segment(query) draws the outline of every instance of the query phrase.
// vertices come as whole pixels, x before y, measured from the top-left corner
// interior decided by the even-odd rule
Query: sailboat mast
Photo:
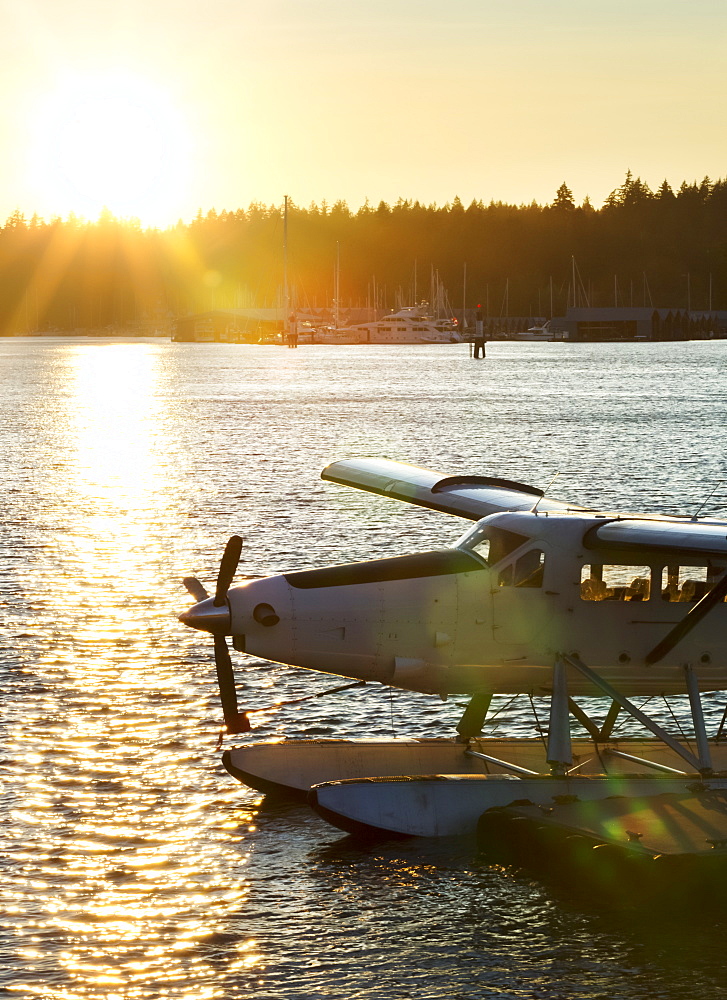
[[[284,195],[284,202],[283,239],[283,288],[284,324],[284,331],[289,330],[290,297],[289,295],[288,274],[288,243],[287,238],[288,216],[288,196]]]
[[[466,297],[467,275],[467,265],[464,261],[463,268],[463,289],[462,312],[462,330],[466,329]]]
[[[336,245],[336,260],[334,280],[334,293],[335,297],[334,318],[334,325],[335,329],[338,329],[340,324],[339,301],[340,279],[340,244],[337,240]]]

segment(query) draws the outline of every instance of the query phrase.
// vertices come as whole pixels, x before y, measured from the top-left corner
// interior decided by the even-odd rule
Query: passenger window
[[[651,567],[641,565],[617,565],[593,564],[582,567],[580,590],[582,600],[593,601],[648,601],[651,593]]]
[[[708,593],[724,572],[724,568],[711,565],[701,566],[680,566],[673,563],[663,568],[661,580],[661,596],[664,601],[684,603],[695,603]]]
[[[664,601],[686,603],[692,603],[699,599],[706,592],[706,567],[700,567],[694,566],[684,567],[671,563],[662,570],[661,589],[661,596]]]
[[[500,586],[531,587],[542,587],[543,577],[545,556],[541,550],[530,550],[500,572],[498,580]]]

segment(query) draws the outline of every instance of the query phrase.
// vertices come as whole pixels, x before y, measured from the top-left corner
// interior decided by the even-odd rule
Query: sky
[[[300,206],[345,200],[351,208],[406,199],[443,205],[454,199],[548,204],[564,181],[580,204],[587,196],[597,208],[630,171],[654,189],[666,178],[672,185],[727,175],[726,91],[727,2],[715,0],[122,0],[0,0],[0,141],[0,225],[15,211],[48,219],[72,213],[94,221],[104,207],[121,218],[138,218],[144,226],[165,227],[209,211],[235,210],[256,202],[280,205],[285,194]]]

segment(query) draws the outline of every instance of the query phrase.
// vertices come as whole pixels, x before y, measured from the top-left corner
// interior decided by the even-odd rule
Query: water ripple
[[[387,842],[364,847],[342,836],[303,807],[273,805],[229,779],[216,751],[220,722],[210,641],[179,626],[175,615],[189,602],[180,580],[190,573],[212,583],[226,538],[235,531],[246,538],[240,573],[268,573],[423,549],[454,540],[460,528],[453,519],[323,484],[318,473],[332,459],[370,453],[454,472],[481,472],[544,484],[560,469],[557,492],[575,501],[649,510],[694,510],[724,474],[725,344],[491,345],[485,365],[468,362],[467,348],[278,348],[38,338],[0,344],[4,391],[0,424],[5,532],[0,564],[0,666],[4,694],[0,734],[0,901],[5,917],[0,935],[0,995],[55,1000],[370,998],[608,997],[612,1000],[719,996],[722,919],[698,929],[661,923],[658,935],[622,914],[611,915],[517,871],[501,870],[478,858],[472,845]],[[244,707],[257,708],[254,738],[311,735],[449,735],[462,705],[371,687],[275,708],[275,704],[331,687],[330,679],[240,657],[238,686]],[[500,700],[502,732],[530,733],[533,722],[530,707]],[[721,716],[721,700],[707,698],[710,720]],[[726,497],[717,492],[707,510],[724,509]]]

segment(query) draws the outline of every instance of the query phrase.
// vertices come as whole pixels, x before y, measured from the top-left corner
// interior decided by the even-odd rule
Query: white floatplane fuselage
[[[228,608],[198,607],[185,615],[186,621],[227,616],[226,632],[234,637],[235,649],[267,660],[436,695],[482,692],[543,694],[551,692],[553,664],[559,651],[573,652],[627,695],[684,693],[683,663],[691,662],[697,670],[700,691],[727,688],[727,606],[723,603],[658,663],[645,664],[645,657],[694,605],[687,600],[688,580],[707,585],[725,568],[698,553],[663,554],[659,550],[631,552],[626,549],[630,528],[679,530],[682,521],[613,521],[596,514],[546,512],[491,514],[480,521],[451,548],[374,561],[303,571],[248,581],[228,591]],[[625,540],[623,548],[607,547],[595,534],[603,525]],[[568,683],[571,694],[596,694],[592,683],[579,674]],[[490,565],[483,550],[488,542],[491,552],[500,546]],[[610,588],[603,580],[604,566],[616,581]],[[669,578],[682,580],[678,593],[669,589]],[[590,532],[598,548],[585,547]],[[713,526],[724,537],[727,526]]]
[[[236,563],[220,574],[216,598],[207,598],[197,580],[188,586],[202,600],[180,617],[187,625],[212,632],[228,731],[239,732],[234,686],[224,635],[232,635],[235,649],[259,658],[432,695],[469,694],[472,699],[458,730],[461,742],[444,756],[459,761],[456,772],[433,777],[415,769],[397,778],[395,760],[415,759],[391,746],[390,761],[381,767],[381,748],[365,753],[330,745],[308,770],[318,811],[345,828],[372,826],[394,831],[434,835],[453,833],[451,816],[461,815],[460,832],[471,832],[479,812],[523,796],[524,782],[534,802],[569,793],[580,783],[583,798],[605,798],[614,793],[608,777],[620,774],[624,794],[643,796],[648,787],[685,795],[695,777],[727,787],[722,746],[713,750],[705,731],[699,692],[727,690],[727,521],[597,512],[547,498],[540,491],[499,478],[446,476],[384,460],[361,459],[330,465],[323,478],[465,518],[475,523],[449,548],[391,558],[277,575],[230,586]],[[504,761],[486,740],[475,741],[493,693],[550,697],[547,741],[521,741]],[[628,700],[635,695],[688,694],[694,722],[695,745],[674,739]],[[294,740],[268,753],[248,748],[226,753],[227,770],[256,787],[276,786],[281,763],[297,756]],[[639,755],[612,745],[608,768],[601,751],[610,736],[616,710],[626,710],[655,736]],[[611,708],[602,727],[589,720],[572,698],[595,693],[609,697]],[[570,738],[569,715],[574,715],[591,736],[579,750]],[[520,764],[536,745],[541,759],[534,769]],[[460,796],[460,808],[452,810],[452,797]]]

